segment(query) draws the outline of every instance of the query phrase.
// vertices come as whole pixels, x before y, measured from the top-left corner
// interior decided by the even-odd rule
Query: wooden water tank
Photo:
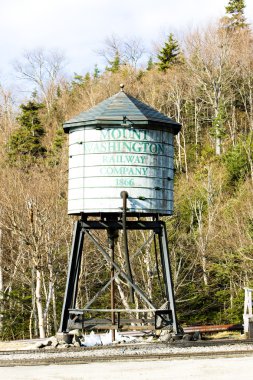
[[[157,214],[164,215],[171,215],[173,211],[174,161],[174,135],[178,133],[181,125],[121,90],[120,92],[102,102],[93,108],[78,115],[64,124],[64,131],[69,134],[69,178],[68,201],[68,214],[77,214],[84,213],[91,215],[106,213],[119,213],[122,209],[122,200],[120,194],[123,190],[128,192],[127,212],[149,215]]]

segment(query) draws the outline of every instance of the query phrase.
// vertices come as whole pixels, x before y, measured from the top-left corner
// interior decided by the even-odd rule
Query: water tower
[[[104,323],[108,324],[108,319],[97,319],[92,317],[92,313],[110,313],[110,329],[120,329],[124,323],[133,324],[131,318],[123,320],[122,315],[138,315],[140,320],[133,320],[141,328],[172,328],[177,335],[178,330],[165,223],[159,217],[173,214],[174,156],[174,135],[180,131],[180,124],[126,93],[121,84],[121,91],[89,110],[81,113],[64,124],[64,131],[69,134],[69,171],[68,194],[68,214],[80,216],[75,224],[66,287],[59,332],[66,332],[74,328],[105,328]],[[77,309],[76,304],[82,256],[86,254],[83,241],[88,241],[102,254],[101,258],[110,269],[109,279],[88,302]],[[164,298],[154,302],[138,283],[134,275],[134,257],[141,255],[152,239],[153,241],[157,264],[161,269],[162,286],[164,287]],[[119,278],[128,286],[129,308],[117,308],[115,296],[115,281]],[[129,235],[134,232],[149,235],[142,245],[136,248],[136,252],[130,252]],[[100,295],[110,289],[110,305],[100,309],[91,307]],[[120,264],[115,251],[115,243],[120,234],[124,250],[124,262]],[[97,236],[107,232],[108,245],[101,244]],[[140,300],[141,308],[132,307],[136,299]]]

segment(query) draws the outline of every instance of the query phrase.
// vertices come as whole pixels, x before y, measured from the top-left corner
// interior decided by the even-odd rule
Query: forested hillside
[[[101,72],[96,65],[93,73],[76,73],[71,81],[62,75],[63,57],[55,53],[38,50],[26,53],[16,68],[21,78],[30,82],[34,90],[29,99],[17,108],[13,106],[13,95],[6,89],[0,86],[0,334],[1,339],[51,335],[58,329],[66,277],[68,255],[70,249],[73,218],[67,216],[67,165],[68,161],[67,138],[62,129],[62,123],[82,111],[86,110],[119,91],[119,84],[124,83],[126,92],[148,104],[182,124],[182,130],[175,140],[175,161],[176,171],[174,216],[166,219],[168,230],[178,317],[181,323],[211,323],[242,322],[244,287],[253,287],[253,41],[252,28],[244,19],[244,1],[230,0],[224,12],[224,18],[214,25],[188,33],[180,44],[172,33],[142,68],[138,63],[142,55],[142,48],[137,41],[120,41],[115,38],[108,40],[104,53],[108,66]],[[101,272],[98,253],[91,250],[82,267],[82,291],[79,297],[79,304],[96,290]],[[135,280],[146,287],[146,291],[152,299],[156,290],[152,285],[155,263],[153,247],[144,251],[139,263],[141,270],[135,270]],[[118,283],[118,303],[124,303],[124,288]],[[86,267],[92,267],[93,276],[86,275]]]

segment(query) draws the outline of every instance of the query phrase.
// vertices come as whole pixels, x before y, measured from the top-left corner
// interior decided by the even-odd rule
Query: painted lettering
[[[93,142],[86,142],[84,145],[84,150],[86,154],[97,153],[144,153],[154,155],[169,153],[165,151],[165,145],[158,143],[145,142],[141,141],[142,142],[126,141],[119,141],[113,140],[115,141]]]
[[[118,140],[122,139],[127,140],[138,140],[147,141],[147,140],[152,138],[152,132],[154,131],[148,130],[150,131],[140,129],[116,128],[113,128],[109,129],[102,129],[101,132],[101,136],[103,140],[114,140],[112,139]]]
[[[100,168],[100,175],[103,176],[124,176],[122,177],[127,176],[132,177],[136,176],[141,177],[147,177],[148,175],[148,167],[144,167],[124,166],[106,166]]]

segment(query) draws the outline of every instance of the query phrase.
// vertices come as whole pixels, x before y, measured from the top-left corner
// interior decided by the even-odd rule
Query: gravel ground
[[[193,353],[208,353],[232,351],[248,351],[252,353],[253,348],[253,344],[230,344],[219,346],[199,346],[185,347],[151,343],[153,344],[139,344],[128,346],[128,345],[103,348],[102,347],[89,349],[84,348],[80,351],[69,350],[69,351],[50,352],[50,350],[37,350],[36,352],[32,351],[28,353],[22,353],[22,351],[15,353],[9,353],[5,354],[0,352],[0,364],[4,362],[8,365],[8,361],[11,365],[11,361],[27,361],[48,359],[61,358],[92,358],[98,357],[109,358],[113,356],[118,356],[121,360],[129,355],[130,356],[135,355],[136,357],[144,355],[175,354],[185,354],[185,355]]]
[[[39,349],[24,353],[21,349],[34,348],[30,341],[22,342],[16,342],[16,349],[21,350],[15,353],[10,351],[0,352],[0,379],[15,380],[102,380],[172,380],[243,380],[250,379],[253,372],[253,343],[235,343],[218,346],[209,346],[203,341],[198,345],[187,347],[180,344],[139,343],[113,346],[86,348],[74,350],[66,349],[53,352],[49,349]],[[190,358],[190,354],[207,353],[233,351],[233,358],[223,357],[206,358],[202,357]],[[169,357],[162,360],[155,358],[143,359],[143,355],[162,355],[167,353]],[[60,360],[61,364],[45,364],[47,359],[52,363]],[[110,357],[118,356],[119,360],[110,361]],[[184,354],[183,358],[174,358],[178,354]],[[4,346],[13,349],[15,345]],[[241,351],[246,352],[243,356],[239,355]],[[108,361],[100,362],[101,357]],[[79,360],[81,364],[76,364]],[[3,344],[0,349],[3,350]]]

